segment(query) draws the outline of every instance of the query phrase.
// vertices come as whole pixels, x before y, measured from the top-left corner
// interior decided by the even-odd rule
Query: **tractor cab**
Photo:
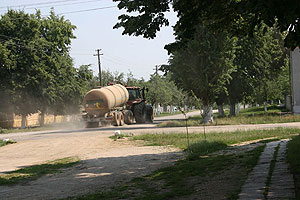
[[[126,88],[128,91],[129,95],[129,99],[127,103],[128,106],[132,106],[132,104],[141,103],[139,102],[145,101],[145,96],[144,89],[145,91],[144,87],[142,90],[140,87],[126,87]]]

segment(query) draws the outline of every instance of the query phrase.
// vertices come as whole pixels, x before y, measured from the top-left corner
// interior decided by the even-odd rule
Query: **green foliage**
[[[236,70],[231,75],[232,78],[230,82],[227,86],[229,94],[229,99],[231,104],[235,104],[242,101],[250,103],[255,102],[261,103],[285,97],[282,92],[276,92],[280,89],[284,89],[280,85],[279,80],[284,83],[284,81],[288,81],[288,77],[280,75],[284,73],[288,65],[286,60],[287,56],[286,51],[283,47],[283,35],[279,33],[276,27],[270,28],[263,24],[256,27],[252,37],[246,36],[237,38],[237,42],[234,63]],[[275,97],[276,94],[283,95],[279,97]]]
[[[88,85],[92,77],[92,73],[87,66],[82,66],[78,69],[74,69],[72,59],[69,54],[71,40],[75,38],[73,31],[76,27],[62,17],[57,16],[52,9],[49,17],[42,18],[39,11],[34,14],[27,14],[22,11],[10,10],[0,17],[0,38],[1,42],[0,47],[0,60],[2,64],[0,70],[0,92],[3,104],[0,108],[1,112],[12,112],[26,116],[26,115],[40,111],[44,113],[50,112],[56,114],[72,113],[78,111],[78,106],[81,102],[84,94],[88,89]]]
[[[204,118],[209,115],[205,108],[212,106],[217,97],[222,93],[226,92],[226,84],[231,79],[230,75],[234,69],[233,60],[235,56],[234,53],[234,39],[231,39],[224,34],[216,34],[209,31],[204,25],[198,25],[194,40],[190,40],[187,44],[187,47],[175,52],[170,61],[170,66],[163,66],[163,70],[168,73],[170,72],[172,80],[174,80],[177,86],[188,92],[192,91],[196,97],[200,99],[203,106],[204,113],[203,111]]]
[[[182,90],[178,89],[175,84],[172,80],[170,80],[169,76],[164,77],[157,74],[152,74],[149,81],[147,81],[146,86],[149,90],[147,97],[152,105],[160,104],[161,105],[175,105],[182,106],[183,102],[184,102],[185,96]]]
[[[165,17],[164,13],[169,12],[172,6],[179,19],[174,27],[176,38],[176,42],[166,46],[169,52],[172,53],[184,46],[188,39],[193,38],[199,23],[203,23],[208,26],[215,32],[229,32],[237,36],[246,35],[252,36],[256,26],[260,26],[262,22],[266,23],[271,28],[276,22],[281,32],[287,31],[287,35],[285,39],[285,46],[289,47],[292,49],[300,45],[299,16],[300,5],[292,1],[272,0],[258,2],[245,0],[224,1],[220,2],[216,0],[204,0],[200,1],[196,0],[163,0],[151,1],[143,0],[139,1],[115,0],[118,4],[118,9],[124,9],[129,14],[123,14],[119,16],[119,21],[114,28],[124,28],[123,34],[133,35],[137,36],[141,35],[146,38],[154,38],[159,30],[161,26],[168,26],[169,22]]]

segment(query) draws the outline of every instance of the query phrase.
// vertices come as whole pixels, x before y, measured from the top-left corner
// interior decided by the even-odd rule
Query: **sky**
[[[122,28],[113,30],[113,26],[118,22],[118,15],[125,13],[117,8],[117,3],[112,2],[112,0],[22,0],[0,0],[0,14],[2,15],[6,12],[8,8],[20,10],[30,13],[35,13],[35,9],[39,9],[44,17],[48,15],[52,6],[56,14],[62,15],[78,28],[74,32],[76,38],[72,42],[70,53],[74,61],[74,66],[77,67],[84,65],[91,64],[91,68],[96,76],[98,73],[98,61],[95,55],[97,49],[101,49],[102,54],[101,59],[101,64],[102,70],[108,70],[112,72],[122,72],[126,74],[132,72],[135,78],[140,78],[149,79],[150,75],[154,73],[155,65],[167,64],[169,56],[164,48],[165,45],[175,41],[172,27],[176,21],[176,16],[174,12],[167,13],[167,17],[170,22],[170,26],[162,28],[155,39],[151,40],[141,37],[122,35]]]

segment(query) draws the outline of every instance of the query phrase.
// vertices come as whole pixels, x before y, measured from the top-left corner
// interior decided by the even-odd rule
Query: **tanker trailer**
[[[133,120],[133,115],[131,111],[126,109],[126,104],[129,98],[129,94],[126,88],[119,84],[115,84],[117,85],[113,85],[91,90],[84,96],[83,105],[85,109],[85,113],[83,117],[87,127],[99,127],[99,122],[104,124],[108,122],[116,126],[120,126],[124,125],[124,120],[126,117],[125,123],[130,117],[130,124]]]

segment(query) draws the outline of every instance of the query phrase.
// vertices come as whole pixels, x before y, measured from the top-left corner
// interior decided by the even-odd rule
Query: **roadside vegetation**
[[[300,135],[293,137],[291,141],[290,140],[287,146],[287,158],[290,165],[291,170],[294,176],[294,180],[296,189],[296,199],[300,199],[300,147]]]
[[[70,167],[80,162],[79,158],[77,157],[66,157],[68,158],[59,159],[52,161],[47,162],[44,164],[31,166],[27,167],[14,171],[0,174],[0,185],[9,185],[13,184],[22,183],[36,179],[44,175],[50,174],[59,173],[61,169]]]
[[[45,126],[41,127],[28,127],[23,129],[17,128],[4,129],[0,129],[0,134],[18,133],[19,132],[26,132],[41,131],[54,129],[57,127],[51,126]]]
[[[3,146],[10,144],[16,143],[17,142],[9,139],[7,139],[1,140],[0,138],[0,147]]]
[[[268,110],[265,114],[263,106],[250,108],[243,110],[236,116],[228,117],[230,116],[219,117],[216,113],[214,117],[214,122],[212,123],[205,124],[206,126],[223,125],[228,125],[251,124],[258,124],[279,123],[300,122],[300,116],[289,113],[287,111],[285,108],[281,108],[274,105],[268,107]],[[173,121],[163,122],[157,126],[160,127],[181,127],[186,126],[186,122],[182,120],[175,120]],[[193,116],[188,118],[188,126],[202,126],[202,118],[199,114],[198,116]]]
[[[131,137],[131,140],[143,140],[145,144],[151,146],[155,145],[164,146],[170,145],[180,148],[186,152],[186,157],[182,160],[177,161],[174,166],[167,167],[156,171],[146,176],[136,178],[120,186],[115,187],[111,190],[107,192],[101,192],[79,197],[69,199],[129,199],[163,199],[184,198],[191,199],[195,198],[204,199],[237,199],[242,186],[247,177],[247,175],[257,163],[259,157],[265,146],[265,143],[274,140],[289,138],[299,133],[300,129],[289,129],[279,128],[274,130],[268,130],[242,131],[218,133],[208,133],[205,140],[203,134],[190,134],[190,147],[188,148],[187,143],[186,134],[182,133],[174,134],[149,134]],[[247,147],[248,143],[243,145],[244,149],[237,147],[229,146],[231,145],[246,142],[253,142],[258,140],[261,141],[251,148]]]

